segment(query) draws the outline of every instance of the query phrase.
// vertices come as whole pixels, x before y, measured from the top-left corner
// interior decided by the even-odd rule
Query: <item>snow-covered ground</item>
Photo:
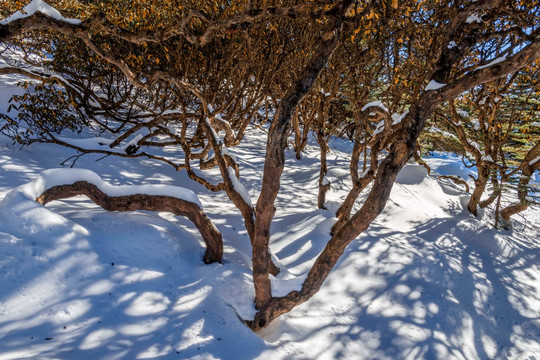
[[[410,163],[401,172],[384,213],[348,249],[316,297],[281,317],[259,334],[252,333],[237,317],[253,315],[253,294],[250,270],[250,244],[239,213],[222,194],[212,194],[188,179],[184,172],[144,160],[129,160],[89,155],[78,160],[74,167],[93,170],[110,185],[168,184],[193,190],[200,199],[208,215],[223,234],[225,245],[224,264],[205,265],[202,261],[203,241],[189,220],[166,213],[138,212],[122,213],[104,211],[84,197],[52,202],[44,208],[14,188],[37,179],[42,171],[55,168],[74,152],[54,145],[34,145],[22,148],[0,137],[0,359],[375,359],[534,359],[540,356],[540,313],[539,208],[530,208],[511,231],[494,231],[487,216],[476,219],[463,209],[467,196],[462,187],[446,180],[437,180],[436,173],[468,176],[459,158],[444,153],[427,159],[434,171],[430,177],[422,167]],[[285,269],[272,284],[277,296],[298,287],[310,266],[327,241],[335,209],[349,187],[348,156],[351,146],[346,140],[333,140],[328,158],[332,189],[328,195],[328,211],[317,210],[318,148],[309,145],[302,160],[296,160],[290,151],[277,204],[278,212],[273,223],[271,248]],[[245,143],[232,150],[241,167],[242,181],[254,202],[260,186],[266,133],[252,128]],[[0,111],[4,110],[15,80],[4,79],[0,88]]]

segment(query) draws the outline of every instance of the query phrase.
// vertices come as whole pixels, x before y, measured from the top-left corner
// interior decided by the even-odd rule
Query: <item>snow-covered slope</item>
[[[82,197],[40,205],[13,189],[37,178],[42,171],[59,166],[73,152],[51,145],[38,145],[21,148],[0,137],[0,359],[348,359],[478,359],[501,358],[529,359],[540,354],[540,268],[538,240],[539,209],[530,209],[513,231],[495,231],[486,217],[477,220],[465,211],[462,203],[467,196],[460,186],[428,175],[422,167],[409,163],[399,176],[386,209],[365,233],[352,243],[319,293],[306,303],[278,319],[258,335],[251,332],[237,318],[253,315],[253,294],[250,271],[250,245],[240,215],[223,194],[211,194],[171,168],[143,160],[104,159],[91,155],[81,158],[74,167],[91,169],[112,185],[166,184],[192,189],[201,200],[206,212],[223,234],[225,245],[224,264],[203,265],[203,241],[189,221],[171,214],[146,212],[108,213]],[[301,161],[289,151],[273,229],[271,248],[285,269],[273,282],[276,295],[298,287],[312,262],[325,245],[338,201],[344,197],[349,186],[347,157],[352,144],[335,139],[329,157],[329,178],[333,185],[328,197],[328,211],[317,210],[318,148],[309,145]],[[232,150],[242,168],[241,181],[255,200],[260,184],[266,133],[252,128],[245,143]],[[458,159],[441,153],[428,160],[435,173],[467,176]]]

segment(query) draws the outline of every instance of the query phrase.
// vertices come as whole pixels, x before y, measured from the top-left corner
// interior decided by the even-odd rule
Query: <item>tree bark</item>
[[[531,178],[532,172],[524,170],[521,175],[517,190],[518,196],[518,202],[504,208],[501,212],[501,216],[504,221],[508,224],[510,224],[510,217],[527,209],[529,205],[529,201],[526,199],[528,192],[527,188]]]
[[[319,188],[317,202],[318,200],[318,209],[326,209],[325,205],[326,198],[326,194],[329,190],[331,186],[329,181],[327,177],[327,149],[327,145],[323,135],[319,132],[317,132],[317,141],[319,145],[320,149],[321,159],[319,181]]]
[[[417,142],[413,156],[416,163],[424,167],[427,171],[428,175],[432,174],[431,173],[431,169],[427,163],[422,159],[421,154],[421,147],[419,142]]]
[[[348,244],[369,227],[372,221],[381,213],[385,206],[396,178],[399,172],[413,154],[418,137],[425,124],[427,118],[442,100],[438,93],[427,93],[418,105],[413,106],[401,123],[400,134],[389,149],[388,154],[378,167],[373,185],[362,207],[342,226],[336,231],[310,270],[304,282],[300,291],[293,291],[283,297],[269,297],[251,321],[246,321],[247,326],[256,331],[265,327],[278,316],[291,310],[296,306],[308,300],[316,293],[338,261]]]
[[[478,205],[481,197],[485,190],[489,176],[489,168],[484,165],[478,164],[477,168],[478,170],[478,176],[475,180],[475,188],[467,205],[467,209],[475,216],[477,216]]]
[[[168,196],[138,194],[123,196],[112,197],[102,192],[96,185],[83,181],[78,181],[72,184],[60,185],[46,190],[35,200],[44,206],[51,201],[73,197],[79,195],[85,195],[102,208],[109,211],[132,211],[139,210],[162,211],[167,211],[177,215],[184,216],[193,222],[199,231],[206,245],[206,250],[203,259],[204,263],[222,262],[223,250],[222,235],[197,204],[181,199]]]
[[[346,226],[341,227],[330,240],[311,268],[300,291],[293,291],[283,297],[271,298],[265,307],[259,310],[254,319],[245,323],[255,331],[262,329],[278,316],[291,310],[296,306],[310,299],[319,289],[340,258],[348,244],[362,232],[366,230],[370,224],[383,210],[398,172],[412,154],[414,143],[410,146],[404,142],[399,142],[383,162],[377,175],[374,185],[361,209],[347,222]]]
[[[269,252],[270,226],[276,210],[274,205],[280,186],[280,180],[285,161],[284,151],[286,147],[293,111],[309,91],[330,57],[339,44],[339,36],[343,22],[343,17],[354,0],[343,0],[334,7],[336,12],[333,29],[324,35],[319,48],[290,90],[279,104],[268,135],[261,191],[256,207],[256,216],[253,246],[253,278],[255,290],[255,307],[259,310],[266,309],[272,297],[271,284],[268,274],[270,259]]]
[[[229,198],[236,206],[242,214],[246,228],[252,244],[253,246],[255,218],[255,213],[252,204],[247,202],[237,190],[233,184],[231,177],[232,175],[228,170],[228,165],[225,158],[222,153],[222,142],[218,143],[218,139],[215,139],[210,124],[203,120],[202,121],[203,127],[207,136],[208,141],[213,149],[224,183],[224,189]],[[268,271],[275,276],[281,271],[271,260],[268,263]],[[271,259],[270,253],[268,253],[267,257]],[[268,248],[266,252],[270,252]]]
[[[301,153],[303,149],[301,143],[302,145],[302,135],[300,129],[299,118],[299,114],[297,113],[292,116],[292,124],[294,135],[294,148],[296,155],[296,157],[299,161],[302,157]]]
[[[501,193],[502,181],[500,185],[496,175],[495,175],[491,177],[491,181],[493,190],[489,197],[479,203],[480,208],[484,209],[485,208],[489,206],[496,200],[500,197]]]
[[[364,177],[360,178],[354,183],[352,188],[347,195],[344,201],[336,213],[338,220],[333,226],[330,233],[332,235],[336,233],[350,218],[351,213],[355,202],[359,195],[373,180],[376,174],[376,170],[370,169],[365,175]]]

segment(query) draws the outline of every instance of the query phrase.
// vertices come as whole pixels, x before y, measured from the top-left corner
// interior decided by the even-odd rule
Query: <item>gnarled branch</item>
[[[221,234],[208,217],[207,217],[198,204],[170,196],[137,194],[122,196],[110,196],[101,191],[97,186],[86,181],[77,181],[76,183],[54,186],[44,191],[36,200],[40,204],[44,205],[54,200],[58,200],[73,197],[79,195],[85,195],[102,208],[109,211],[132,211],[139,210],[166,211],[178,215],[184,216],[194,223],[202,236],[206,245],[206,250],[203,259],[204,263],[222,262],[223,248],[222,238]]]

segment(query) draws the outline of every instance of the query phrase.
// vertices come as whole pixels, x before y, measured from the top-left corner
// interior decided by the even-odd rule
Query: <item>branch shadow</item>
[[[45,208],[30,200],[10,196],[0,205],[14,210],[0,220],[0,249],[3,255],[0,262],[4,269],[16,269],[0,276],[0,287],[4,289],[0,295],[0,358],[34,359],[39,358],[123,359],[146,358],[221,358],[225,352],[246,359],[255,358],[264,346],[263,342],[238,321],[236,314],[222,298],[228,283],[237,276],[240,265],[205,265],[202,261],[203,248],[199,239],[186,229],[189,225],[175,224],[152,212],[111,213],[101,210],[83,197],[72,200],[52,202]],[[20,229],[15,229],[16,218],[26,218],[28,222]],[[252,288],[246,281],[245,288]]]
[[[535,305],[539,299],[537,292],[537,280],[529,270],[539,263],[540,249],[519,243],[509,242],[510,237],[482,225],[478,220],[456,208],[446,210],[457,213],[452,218],[434,218],[426,223],[417,223],[410,232],[394,230],[375,224],[350,246],[320,291],[306,304],[279,319],[260,334],[272,347],[263,354],[277,353],[285,359],[287,353],[303,354],[298,359],[355,357],[369,359],[423,358],[428,359],[489,359],[531,355],[539,350],[540,331],[538,310]],[[491,237],[498,242],[496,247],[476,240]]]

